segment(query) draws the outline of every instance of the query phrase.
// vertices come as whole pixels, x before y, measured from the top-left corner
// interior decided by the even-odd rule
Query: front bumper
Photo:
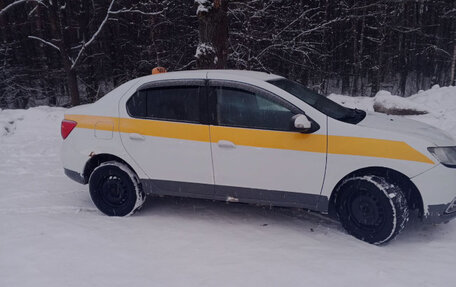
[[[427,214],[423,217],[423,222],[429,224],[436,224],[447,223],[451,220],[455,218],[456,218],[456,212],[448,213],[445,212],[452,203],[447,204],[433,205],[428,206],[428,210]]]
[[[424,211],[423,222],[433,224],[445,223],[455,218],[456,218],[456,212],[446,212],[450,205],[452,205],[456,196],[456,168],[450,168],[440,164],[419,175],[412,178],[411,179],[420,192],[423,201]]]

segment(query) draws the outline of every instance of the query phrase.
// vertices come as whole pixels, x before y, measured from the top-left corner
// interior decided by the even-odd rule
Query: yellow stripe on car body
[[[83,115],[65,115],[65,119],[78,122],[77,128],[104,130],[112,130],[124,133],[138,133],[146,136],[150,136],[206,142],[217,142],[221,140],[228,140],[238,145],[265,148],[291,150],[321,153],[373,157],[412,161],[434,164],[432,160],[409,145],[406,142],[380,139],[329,135],[326,142],[326,135],[279,131],[216,126],[211,126],[189,123],[154,120],[110,117]]]

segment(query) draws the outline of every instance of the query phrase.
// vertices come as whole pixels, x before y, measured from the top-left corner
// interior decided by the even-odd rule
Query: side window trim
[[[199,95],[199,110],[200,114],[199,115],[200,119],[200,123],[206,125],[210,125],[212,121],[211,114],[211,106],[209,100],[209,88],[207,84],[207,80],[205,80],[205,84],[201,89]]]
[[[279,96],[271,92],[256,86],[245,83],[235,81],[225,80],[208,80],[207,84],[208,86],[208,90],[207,92],[210,112],[212,115],[210,118],[210,124],[217,126],[225,126],[219,124],[217,120],[217,100],[214,92],[217,87],[235,89],[239,90],[243,90],[250,93],[256,94],[269,100],[288,109],[295,114],[306,114],[302,110]],[[295,131],[288,131],[276,129],[257,127],[246,127],[231,125],[226,125],[232,127],[236,127],[249,129],[266,130],[271,130],[287,132],[297,132]],[[314,127],[314,132],[320,128],[318,124],[313,119],[309,118],[309,119]]]
[[[199,86],[201,87],[206,85],[206,80],[202,79],[180,79],[176,80],[165,80],[153,81],[145,83],[138,87],[135,92],[143,90],[145,90],[153,88],[168,87],[187,86]],[[130,97],[133,96],[132,94]]]
[[[304,114],[304,111],[277,95],[260,87],[259,87],[245,83],[235,81],[225,80],[208,80],[208,86],[212,88],[222,87],[231,88],[242,90],[256,94],[257,94],[279,105],[281,105],[288,109],[294,113],[299,114],[299,113]]]
[[[183,80],[169,80],[155,81],[144,84],[137,88],[135,92],[131,95],[125,103],[126,112],[131,118],[140,119],[173,122],[187,123],[194,124],[208,124],[204,113],[207,113],[207,107],[204,111],[204,102],[207,102],[206,98],[207,90],[206,80],[202,79],[185,79]],[[132,98],[142,91],[146,91],[152,89],[183,87],[183,86],[196,87],[200,88],[198,96],[199,106],[199,121],[191,121],[175,119],[171,119],[152,117],[146,115],[145,117],[138,116],[132,115],[128,107],[128,103],[132,100]],[[146,99],[146,107],[147,105],[147,97]],[[203,106],[203,110],[201,109]]]

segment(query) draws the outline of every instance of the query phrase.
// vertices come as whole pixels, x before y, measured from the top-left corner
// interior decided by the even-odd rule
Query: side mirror
[[[298,114],[293,117],[293,123],[295,128],[301,132],[305,132],[309,131],[312,127],[312,124],[310,120],[306,116],[302,114]]]

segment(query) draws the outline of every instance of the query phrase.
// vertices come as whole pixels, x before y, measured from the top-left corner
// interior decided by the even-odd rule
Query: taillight
[[[73,129],[76,127],[77,123],[77,122],[69,120],[67,120],[63,119],[61,125],[61,135],[63,139],[66,139]]]

